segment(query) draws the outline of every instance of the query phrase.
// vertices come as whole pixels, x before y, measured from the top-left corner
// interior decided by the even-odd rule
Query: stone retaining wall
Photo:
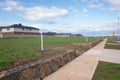
[[[48,58],[43,58],[37,61],[31,63],[25,64],[27,65],[22,65],[18,67],[11,69],[7,71],[0,72],[0,80],[41,80],[46,76],[47,76],[52,73],[59,69],[61,67],[69,62],[78,56],[79,56],[77,53],[77,51],[68,51],[68,52],[61,54],[57,54]],[[97,44],[103,40],[99,40],[99,41],[94,42],[90,44],[89,45],[89,49]]]
[[[102,41],[104,40],[102,39],[100,39],[93,42],[89,43],[80,43],[80,45],[85,47],[86,50],[88,50],[95,46]]]
[[[41,80],[46,76],[54,72],[64,65],[72,60],[78,56],[76,53],[76,51],[70,51],[68,52],[67,52],[63,54],[57,54],[53,56],[48,58],[44,58],[32,63],[29,63],[25,65],[17,67],[8,71],[4,71],[0,73],[0,80],[33,80],[37,79]]]

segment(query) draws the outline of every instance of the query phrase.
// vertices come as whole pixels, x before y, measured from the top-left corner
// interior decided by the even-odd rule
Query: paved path
[[[100,58],[100,61],[110,62],[120,64],[120,50],[110,49],[104,49],[103,53]]]
[[[104,47],[104,46],[106,42],[106,40],[104,40],[104,41],[100,43],[96,46],[91,49],[82,55],[70,62],[61,68],[57,71],[47,77],[46,77],[42,80],[91,80],[96,68],[101,54],[102,54]]]

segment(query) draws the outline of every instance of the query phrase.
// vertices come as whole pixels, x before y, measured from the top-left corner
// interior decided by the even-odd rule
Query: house
[[[60,33],[54,36],[58,37],[70,37],[71,35],[71,33]]]
[[[5,26],[1,26],[0,29],[0,38],[10,38],[23,37],[39,37],[40,33],[39,32],[40,29],[32,27],[21,25],[23,24],[13,24],[15,25]]]

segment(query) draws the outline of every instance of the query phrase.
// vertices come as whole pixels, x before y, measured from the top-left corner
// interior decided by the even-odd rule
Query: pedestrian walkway
[[[101,54],[102,54],[104,48],[105,42],[106,44],[106,39],[100,43],[96,46],[91,49],[82,55],[70,62],[61,68],[57,71],[47,77],[46,77],[42,80],[91,80],[96,68]]]
[[[110,62],[120,64],[120,50],[110,49],[104,49],[103,53],[100,58],[100,61]]]

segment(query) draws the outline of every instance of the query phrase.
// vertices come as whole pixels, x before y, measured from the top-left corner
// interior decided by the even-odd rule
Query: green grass
[[[40,58],[42,57],[40,53],[40,48],[41,50],[40,43],[40,38],[12,38],[10,39],[0,39],[0,71],[1,71],[3,67],[7,65],[13,61],[17,60],[18,58],[22,58],[28,60],[36,58]],[[55,46],[64,46],[69,44],[70,46],[72,42],[73,43],[81,43],[85,42],[85,38],[81,37],[68,37],[64,38],[54,37],[44,37],[44,46],[47,53],[47,54],[52,53],[58,53],[61,51],[55,50],[48,48],[50,46],[54,47]],[[95,40],[94,38],[89,38],[88,41],[91,42]]]
[[[107,62],[102,62],[100,61],[98,65],[95,73],[94,72],[94,76],[92,80],[120,80],[120,64],[109,63]]]
[[[114,40],[108,39],[107,43],[113,43],[118,44],[118,41]]]
[[[105,47],[107,49],[116,49],[120,50],[120,43],[117,43],[119,42],[114,40],[108,39],[106,44]]]
[[[76,43],[85,43],[85,38],[83,37],[45,37],[44,40],[45,45],[58,45],[63,44]],[[89,36],[88,42],[93,42],[91,41],[96,40],[94,38],[90,37]]]
[[[40,57],[39,55],[40,45],[39,47],[40,44],[40,40],[39,42],[40,39],[35,38],[37,39],[31,38],[21,38],[17,39],[13,38],[15,39],[0,39],[0,56],[1,54],[0,59],[0,68],[8,64],[14,60],[16,60],[18,58],[24,58],[28,59],[36,57]]]

